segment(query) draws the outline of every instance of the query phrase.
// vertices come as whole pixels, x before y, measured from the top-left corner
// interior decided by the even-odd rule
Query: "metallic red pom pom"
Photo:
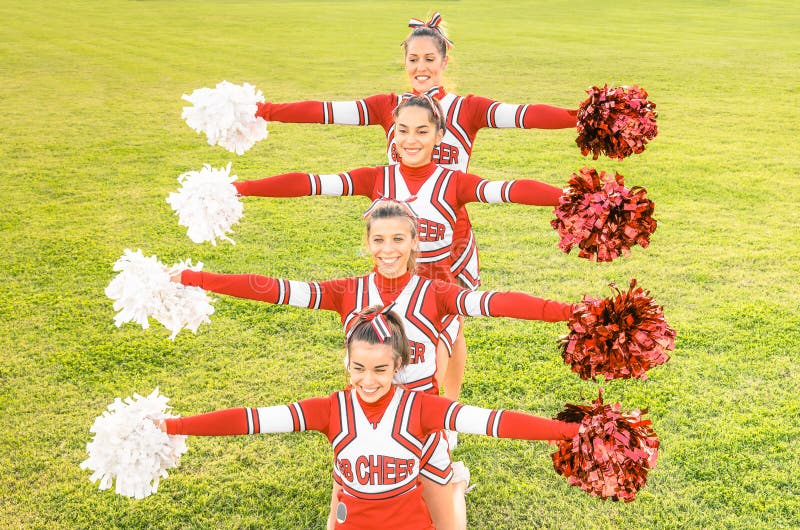
[[[594,86],[587,90],[589,97],[580,104],[577,115],[578,121],[577,129],[579,134],[576,141],[584,156],[591,152],[594,160],[602,153],[611,158],[620,160],[634,154],[644,151],[646,144],[657,135],[655,104],[647,100],[647,91],[635,85],[630,87],[610,87],[604,84],[603,88]]]
[[[651,421],[642,419],[647,410],[635,410],[630,413],[621,412],[619,403],[612,405],[603,404],[601,388],[599,395],[592,405],[579,405],[567,404],[566,409],[557,415],[555,419],[581,424],[577,435],[570,440],[559,441],[557,451],[551,455],[556,472],[568,478],[570,485],[577,486],[592,495],[606,499],[632,501],[646,482],[648,471],[655,467],[659,445],[658,437],[651,427]]]
[[[556,219],[551,220],[551,226],[558,231],[560,238],[559,247],[568,254],[573,247],[578,245],[580,257],[603,262],[611,261],[621,255],[629,256],[631,247],[637,244],[644,248],[650,244],[650,235],[657,229],[657,222],[653,217],[654,203],[648,199],[646,189],[641,187],[628,188],[624,186],[624,177],[616,172],[613,178],[606,178],[606,172],[598,173],[596,169],[583,167],[578,174],[574,173],[554,212]]]
[[[636,286],[636,280],[632,278],[629,290],[623,294],[612,282],[611,287],[617,292],[616,296],[603,299],[584,298],[581,304],[577,305],[569,321],[570,333],[561,339],[563,360],[583,379],[593,379],[600,374],[607,379],[647,378],[645,371],[670,360],[666,350],[673,350],[676,333],[664,319],[663,308],[655,303],[648,291]]]

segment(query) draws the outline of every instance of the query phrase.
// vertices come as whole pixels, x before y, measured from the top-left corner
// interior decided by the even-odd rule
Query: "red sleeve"
[[[500,316],[521,319],[551,322],[568,321],[573,311],[574,305],[536,297],[524,293],[523,292],[495,292],[489,301],[489,308],[491,316]]]
[[[338,174],[323,175],[295,172],[278,175],[256,180],[244,181],[234,181],[233,184],[240,196],[281,197],[300,197],[314,195],[336,195],[340,196],[357,195],[372,197],[376,180],[382,173],[383,166],[360,168]]]
[[[540,206],[557,206],[563,193],[562,189],[536,180],[524,179],[509,181],[490,181],[470,173],[458,172],[457,177],[457,201],[462,205],[471,202],[483,202],[490,203],[509,202],[513,203]],[[502,190],[503,185],[509,187],[507,198]]]
[[[391,128],[394,122],[393,112],[398,103],[398,97],[394,94],[381,94],[368,97],[364,100],[367,106],[369,114],[368,124],[379,124],[387,131]]]
[[[308,123],[354,125],[381,125],[388,131],[393,122],[392,111],[396,105],[397,97],[393,94],[379,94],[362,99],[351,101],[317,101],[313,100],[289,103],[257,103],[257,110],[256,115],[268,121],[272,121],[288,123]]]
[[[562,189],[542,182],[528,179],[521,179],[513,182],[510,189],[510,198],[512,203],[542,206],[558,206],[560,197],[564,194]]]
[[[293,172],[256,180],[242,181],[235,181],[232,183],[237,190],[238,194],[242,196],[281,197],[298,197],[311,195],[311,186],[308,173]]]
[[[286,304],[301,307],[332,310],[340,312],[342,296],[346,291],[347,279],[333,280],[317,283],[297,282],[253,274],[220,274],[203,271],[184,270],[181,275],[181,284],[195,286],[217,293],[275,304]],[[291,299],[292,285],[302,285],[319,286],[319,291],[309,289],[315,294],[296,300]],[[313,296],[318,295],[318,299]]]
[[[540,104],[506,104],[484,97],[469,95],[464,99],[463,107],[467,120],[462,120],[462,125],[475,132],[481,128],[488,127],[499,128],[552,129],[573,128],[577,127],[577,111],[564,108]],[[513,119],[500,120],[495,113],[498,106],[504,106],[509,109],[508,114],[514,115]]]
[[[498,437],[503,438],[512,438],[534,440],[553,440],[572,439],[578,432],[580,423],[570,423],[557,420],[549,419],[514,411],[504,411],[499,422]]]
[[[541,129],[552,129],[575,128],[577,125],[577,110],[573,110],[559,107],[539,104],[529,106],[525,114],[523,122],[525,130],[534,128]]]
[[[533,440],[553,440],[570,439],[577,434],[580,424],[549,419],[514,411],[501,411],[497,431],[497,437]],[[420,425],[423,433],[427,434],[445,428],[451,428],[455,425],[457,417],[461,414],[472,417],[464,419],[465,423],[472,423],[471,427],[478,426],[480,417],[485,418],[488,412],[491,419],[500,411],[492,411],[475,407],[466,406],[443,397],[421,393],[418,397],[420,401]],[[480,429],[484,434],[492,435],[491,426],[487,425],[478,429],[465,429],[464,432],[472,430],[477,434]]]
[[[327,434],[330,423],[331,397],[326,398],[312,398],[303,400],[291,405],[261,408],[232,408],[193,416],[165,419],[168,434],[203,436],[220,436],[299,431],[304,430],[316,430]],[[299,412],[295,406],[299,406]]]
[[[232,408],[199,415],[169,419],[165,420],[168,434],[192,435],[201,436],[234,435],[241,435],[248,434],[247,415],[247,408]]]
[[[441,315],[452,314],[471,316],[480,316],[503,317],[551,322],[566,321],[570,319],[574,305],[537,297],[521,292],[471,291],[450,283],[437,281],[434,288],[437,298],[438,309]]]
[[[285,103],[257,103],[257,108],[256,116],[261,117],[267,121],[272,121],[288,123],[324,123],[323,116],[323,108],[324,102],[320,101],[301,101],[303,102]]]

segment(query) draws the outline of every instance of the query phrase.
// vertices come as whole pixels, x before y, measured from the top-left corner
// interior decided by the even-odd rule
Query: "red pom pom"
[[[573,173],[566,190],[554,212],[556,219],[551,220],[551,226],[558,231],[560,238],[559,247],[568,254],[575,244],[580,248],[579,256],[594,261],[608,262],[622,255],[629,256],[631,246],[638,244],[645,249],[650,243],[650,235],[657,229],[657,222],[652,216],[655,204],[647,198],[647,190],[641,187],[628,188],[624,186],[624,177],[616,172],[613,179],[605,177],[605,172],[598,173],[596,169],[583,167],[578,174]]]
[[[628,414],[621,412],[619,403],[612,405],[603,404],[601,388],[597,400],[586,406],[567,404],[566,409],[557,415],[556,419],[563,421],[581,423],[578,434],[570,440],[558,441],[558,451],[552,454],[553,464],[556,472],[568,478],[570,485],[577,486],[592,495],[607,499],[629,501],[634,500],[637,492],[645,485],[648,471],[655,466],[659,444],[658,437],[651,427],[651,421],[640,418],[647,410],[635,410]]]
[[[584,156],[591,152],[594,160],[602,153],[611,158],[620,160],[632,154],[643,152],[647,143],[657,135],[655,104],[647,100],[647,91],[635,85],[631,87],[610,87],[605,84],[602,89],[594,86],[587,90],[589,97],[580,104],[577,115],[578,121],[577,129],[579,134],[576,141]]]
[[[636,286],[636,280],[632,278],[628,292],[621,293],[614,283],[609,285],[618,292],[616,296],[603,299],[584,298],[581,304],[577,305],[569,321],[570,333],[561,339],[563,359],[582,379],[589,379],[601,375],[607,379],[647,378],[645,372],[652,367],[665,363],[670,358],[666,351],[673,350],[676,333],[665,321],[662,307],[656,304],[648,292]]]

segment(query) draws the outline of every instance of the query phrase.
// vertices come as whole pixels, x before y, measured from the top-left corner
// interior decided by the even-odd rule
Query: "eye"
[[[400,236],[399,236],[394,238],[394,241],[399,243],[400,242],[404,242],[405,240],[406,239]]]

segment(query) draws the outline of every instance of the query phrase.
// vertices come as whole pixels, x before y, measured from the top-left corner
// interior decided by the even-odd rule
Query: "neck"
[[[375,273],[374,280],[380,296],[384,303],[389,303],[394,300],[399,293],[409,282],[411,275],[410,271],[406,270],[403,274],[395,277],[386,277],[379,272],[376,267],[374,270]]]
[[[356,390],[356,396],[358,401],[368,420],[372,423],[379,423],[385,411],[395,392],[395,385],[392,385],[386,394],[374,402],[370,403],[363,401]]]
[[[436,167],[436,164],[432,161],[420,166],[409,166],[403,163],[401,158],[400,165],[400,169],[403,176],[408,177],[424,177],[426,178],[432,174]]]

